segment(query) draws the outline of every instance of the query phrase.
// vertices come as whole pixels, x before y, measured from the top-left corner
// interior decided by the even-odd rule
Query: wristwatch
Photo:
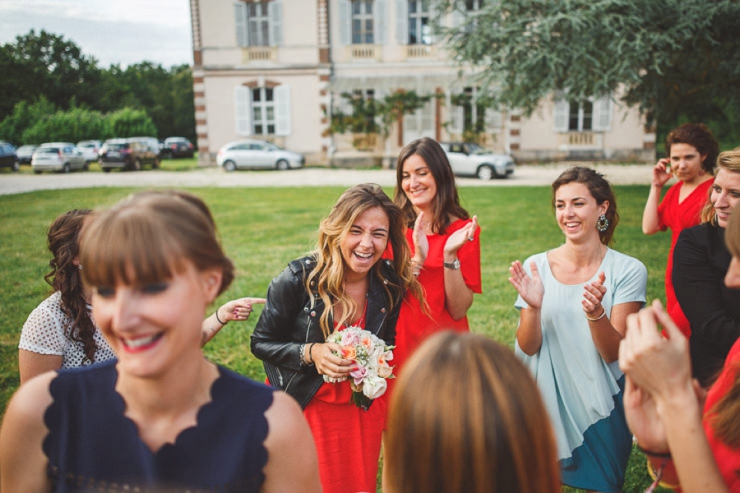
[[[459,270],[460,268],[460,262],[458,258],[454,258],[456,259],[452,262],[445,262],[443,263],[444,267],[450,269],[455,270]]]

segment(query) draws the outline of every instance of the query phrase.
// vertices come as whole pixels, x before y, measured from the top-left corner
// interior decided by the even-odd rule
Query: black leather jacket
[[[251,349],[254,355],[263,361],[265,371],[271,385],[279,388],[295,398],[303,409],[325,381],[314,366],[300,366],[300,345],[314,342],[322,343],[325,339],[320,326],[320,318],[326,306],[315,291],[311,292],[315,300],[312,308],[311,298],[305,288],[305,277],[313,269],[315,258],[305,257],[291,262],[281,274],[272,281],[268,289],[266,303],[251,338]],[[389,260],[381,260],[380,272],[381,278],[375,275],[375,269],[370,270],[365,328],[391,345],[395,342],[395,327],[404,293],[401,289],[399,279]],[[386,291],[387,286],[393,297],[393,307]]]

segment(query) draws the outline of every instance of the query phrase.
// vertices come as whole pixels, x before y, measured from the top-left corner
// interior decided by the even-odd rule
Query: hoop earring
[[[598,219],[596,225],[596,229],[600,232],[604,232],[608,229],[609,225],[609,221],[608,220],[604,214],[602,214]]]

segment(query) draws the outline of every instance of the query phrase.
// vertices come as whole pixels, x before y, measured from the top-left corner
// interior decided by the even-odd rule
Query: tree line
[[[555,92],[575,101],[621,92],[624,103],[638,106],[650,126],[656,125],[659,141],[672,126],[689,121],[707,123],[726,148],[740,144],[740,39],[736,32],[740,21],[740,0],[580,0],[556,1],[530,0],[438,0],[439,14],[451,14],[459,19],[454,27],[436,26],[449,49],[463,68],[475,67],[479,69],[481,87],[490,87],[494,106],[517,108],[527,115],[535,111],[543,98]]]
[[[26,35],[17,36],[15,42],[0,46],[0,130],[0,139],[17,144],[34,144],[55,140],[72,141],[141,135],[154,136],[160,139],[175,135],[195,140],[195,130],[192,68],[185,64],[166,69],[159,64],[143,62],[125,67],[113,65],[107,68],[99,67],[96,59],[83,53],[79,46],[59,35],[42,30],[38,33],[31,29]]]

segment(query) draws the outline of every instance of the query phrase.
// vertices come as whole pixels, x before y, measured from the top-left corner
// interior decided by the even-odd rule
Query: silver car
[[[39,174],[43,171],[61,171],[67,173],[76,169],[88,170],[88,164],[83,154],[73,143],[65,142],[43,143],[33,154],[31,164],[34,173]]]
[[[227,171],[233,171],[240,168],[263,168],[283,170],[302,167],[305,163],[304,155],[283,149],[273,144],[257,140],[244,140],[226,144],[217,152],[217,163]]]
[[[88,163],[98,161],[99,153],[103,143],[99,140],[86,140],[78,142],[76,146],[83,154]]]
[[[446,153],[454,174],[462,176],[476,176],[482,180],[489,180],[493,178],[504,178],[510,175],[514,172],[516,165],[512,156],[505,154],[497,154],[483,148],[477,144],[473,143],[453,142],[442,142],[440,144]]]

